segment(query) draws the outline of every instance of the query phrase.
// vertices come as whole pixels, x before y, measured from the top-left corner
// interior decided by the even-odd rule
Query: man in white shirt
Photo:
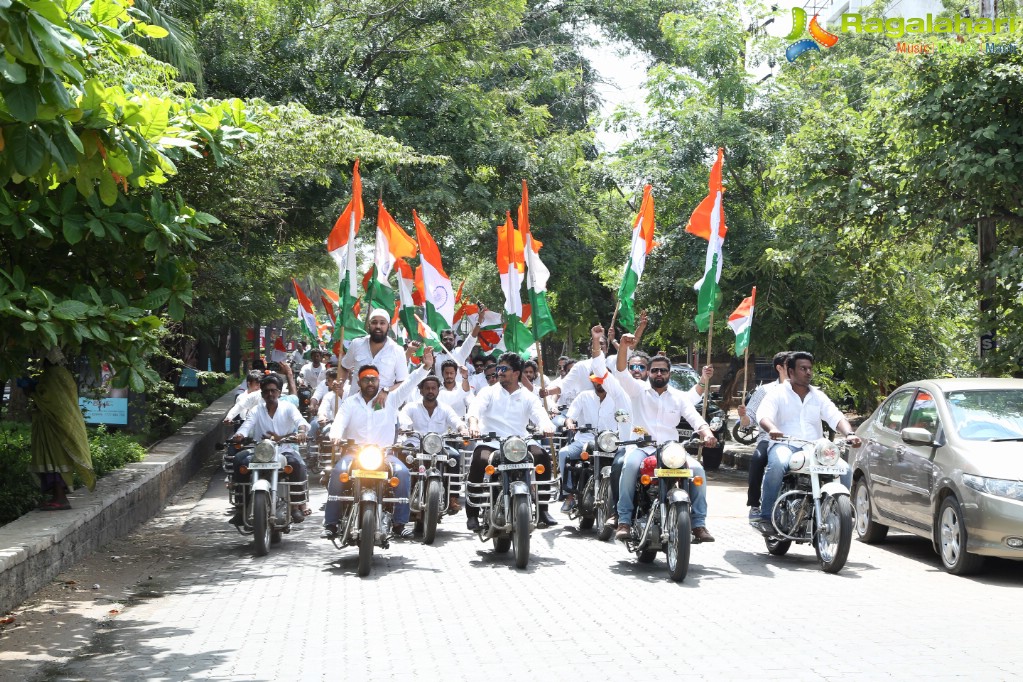
[[[473,394],[477,394],[489,385],[494,385],[496,382],[496,372],[493,370],[497,363],[492,357],[485,357],[477,360],[473,365],[478,367],[476,373],[469,378],[470,384]]]
[[[764,474],[767,463],[767,453],[772,443],[767,433],[760,431],[757,439],[757,443],[749,464],[748,479],[747,504],[750,508],[748,520],[752,523],[759,522],[761,511],[761,497]],[[760,386],[755,390],[746,405],[740,405],[737,409],[740,419],[740,425],[746,427],[752,424],[758,424],[756,413],[768,392],[787,382],[786,362],[789,352],[782,351],[774,355],[773,367],[777,374],[777,380]]]
[[[461,345],[456,347],[457,338],[454,330],[449,329],[441,331],[440,335],[441,343],[445,350],[436,354],[434,373],[439,376],[444,364],[452,359],[459,367],[463,366],[470,355],[476,343],[481,326],[481,322],[486,312],[486,307],[480,304],[480,311],[476,323],[468,336]]]
[[[626,369],[626,359],[635,343],[635,335],[625,334],[621,339],[615,375],[631,400],[633,423],[650,435],[656,445],[677,440],[678,434],[676,427],[682,416],[703,436],[704,447],[715,447],[717,441],[705,420],[701,416],[685,393],[669,386],[671,362],[666,356],[656,356],[649,361],[649,384],[638,380]],[[641,465],[646,456],[655,450],[656,446],[642,448],[630,446],[623,460],[619,489],[617,539],[624,540],[630,536],[635,487]],[[714,538],[706,528],[707,505],[705,484],[692,487],[691,510],[694,542],[713,542]],[[687,456],[687,464],[695,476],[706,482],[705,472],[701,464],[693,458]]]
[[[538,397],[521,386],[520,379],[524,363],[521,357],[514,353],[504,353],[499,358],[496,367],[485,370],[496,374],[498,382],[481,390],[471,403],[467,412],[470,437],[477,438],[494,433],[498,440],[509,436],[528,437],[527,425],[531,420],[546,437],[554,434],[554,426]],[[473,454],[467,480],[472,483],[482,483],[487,462],[492,452],[499,447],[498,441],[479,441]],[[532,441],[529,446],[535,465],[543,465],[545,473],[537,475],[537,480],[549,481],[552,475],[551,456]],[[467,527],[471,532],[479,529],[479,507],[467,506]],[[538,526],[543,527],[558,525],[549,513],[546,504],[538,505],[539,519]]]
[[[438,401],[451,408],[460,419],[465,416],[468,404],[472,397],[471,388],[467,379],[467,370],[463,367],[459,367],[452,359],[444,362],[441,372],[443,382],[438,395]]]
[[[451,407],[438,401],[438,396],[441,391],[439,379],[434,375],[429,375],[418,385],[422,400],[408,403],[399,411],[399,423],[402,428],[415,432],[407,437],[405,443],[418,449],[420,445],[420,438],[423,434],[434,433],[442,435],[452,433],[466,434],[467,430],[464,421]],[[448,514],[454,514],[460,510],[457,494],[449,497]],[[460,462],[460,455],[452,448],[445,446],[448,458],[453,457]]]
[[[239,443],[249,436],[257,442],[267,438],[277,441],[295,434],[300,445],[305,442],[309,424],[293,404],[279,400],[282,382],[277,374],[268,374],[260,382],[260,393],[264,401],[252,411],[235,434],[233,440]],[[294,445],[288,444],[281,448],[293,473],[286,475],[289,481],[304,484],[297,490],[292,488],[291,495],[305,499],[305,485],[308,477],[305,463]],[[248,463],[253,453],[251,449],[237,453],[234,462],[234,483],[242,482],[240,467]],[[292,522],[299,523],[311,513],[305,502],[292,505]],[[230,524],[241,525],[243,511],[239,503]],[[236,499],[241,501],[242,496],[237,494]]]
[[[260,390],[260,382],[264,375],[259,371],[253,370],[248,373],[246,380],[246,392],[240,394],[236,399],[235,403],[226,415],[224,419],[224,423],[232,423],[234,419],[240,417],[243,422],[254,408],[255,409],[263,400]]]
[[[368,324],[368,336],[353,340],[341,363],[339,375],[340,380],[347,380],[360,367],[373,364],[379,372],[378,382],[379,388],[375,402],[382,407],[386,403],[389,392],[396,389],[408,376],[408,364],[404,349],[387,335],[390,325],[390,315],[382,309],[375,309],[370,314]]]
[[[838,434],[845,436],[853,448],[862,445],[849,422],[822,390],[810,384],[813,373],[813,355],[807,352],[797,351],[790,354],[786,360],[788,382],[767,393],[757,412],[761,428],[774,441],[786,436],[812,441],[823,438],[822,421],[826,421]],[[775,531],[771,516],[792,453],[801,449],[801,444],[775,443],[769,450],[762,491],[760,523],[753,525],[764,534],[773,535]],[[851,472],[841,481],[848,487],[851,481]]]
[[[299,378],[303,384],[307,386],[315,392],[317,388],[325,379],[327,368],[322,362],[322,355],[320,350],[313,350],[310,354],[311,361],[303,366],[299,373]]]
[[[390,447],[394,442],[399,408],[413,393],[432,368],[434,360],[432,348],[424,349],[422,365],[409,375],[407,379],[394,389],[393,396],[379,407],[376,399],[381,389],[380,371],[373,364],[359,366],[357,373],[359,391],[342,401],[339,411],[331,426],[330,438],[338,447],[346,440],[353,440],[358,446],[375,445],[381,448]],[[336,464],[329,477],[323,537],[331,538],[336,535],[341,512],[342,485],[339,475],[350,470],[354,455],[346,455]],[[394,491],[397,498],[408,498],[410,491],[410,473],[404,462],[391,454],[386,458],[400,483]],[[413,533],[411,528],[406,528],[410,512],[408,503],[396,504],[393,519],[393,531],[396,536],[409,539]]]

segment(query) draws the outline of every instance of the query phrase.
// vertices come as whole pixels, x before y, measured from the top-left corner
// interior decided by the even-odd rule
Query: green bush
[[[121,468],[127,464],[142,461],[147,453],[146,449],[131,436],[126,434],[115,432],[108,432],[105,427],[99,425],[90,435],[89,444],[93,467],[97,477],[102,476],[110,471]],[[81,485],[77,480],[75,485]]]
[[[0,479],[3,483],[0,487],[0,525],[10,522],[37,506],[43,499],[38,476],[28,469],[31,461],[30,446],[30,427],[27,423],[7,422],[0,422]]]
[[[176,389],[170,382],[162,381],[146,390],[146,403],[147,427],[141,438],[145,443],[152,443],[170,436],[228,390],[228,384],[233,380],[229,375],[213,372],[198,372],[200,389]]]

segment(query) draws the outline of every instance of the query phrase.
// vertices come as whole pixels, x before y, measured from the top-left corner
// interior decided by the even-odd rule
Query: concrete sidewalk
[[[45,585],[61,572],[110,540],[124,535],[157,514],[171,497],[214,452],[214,444],[224,437],[223,416],[234,403],[235,394],[233,390],[212,404],[172,436],[154,445],[144,460],[113,472],[99,479],[93,492],[81,489],[70,495],[72,510],[45,512],[33,511],[0,529],[0,614],[8,612]]]

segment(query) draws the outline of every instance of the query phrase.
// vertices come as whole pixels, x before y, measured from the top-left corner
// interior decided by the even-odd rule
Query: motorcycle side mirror
[[[624,423],[630,421],[630,413],[625,410],[617,410],[615,414],[615,421],[618,423]]]
[[[719,392],[713,391],[715,392],[711,392],[710,396],[712,401],[718,401],[722,400],[722,396]]]
[[[487,434],[487,438],[490,440],[497,440],[497,433],[492,431]]]

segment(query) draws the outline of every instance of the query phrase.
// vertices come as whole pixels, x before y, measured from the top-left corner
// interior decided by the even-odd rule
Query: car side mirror
[[[922,428],[906,428],[901,431],[901,436],[904,442],[913,445],[932,445],[934,440],[932,433],[926,429]]]

